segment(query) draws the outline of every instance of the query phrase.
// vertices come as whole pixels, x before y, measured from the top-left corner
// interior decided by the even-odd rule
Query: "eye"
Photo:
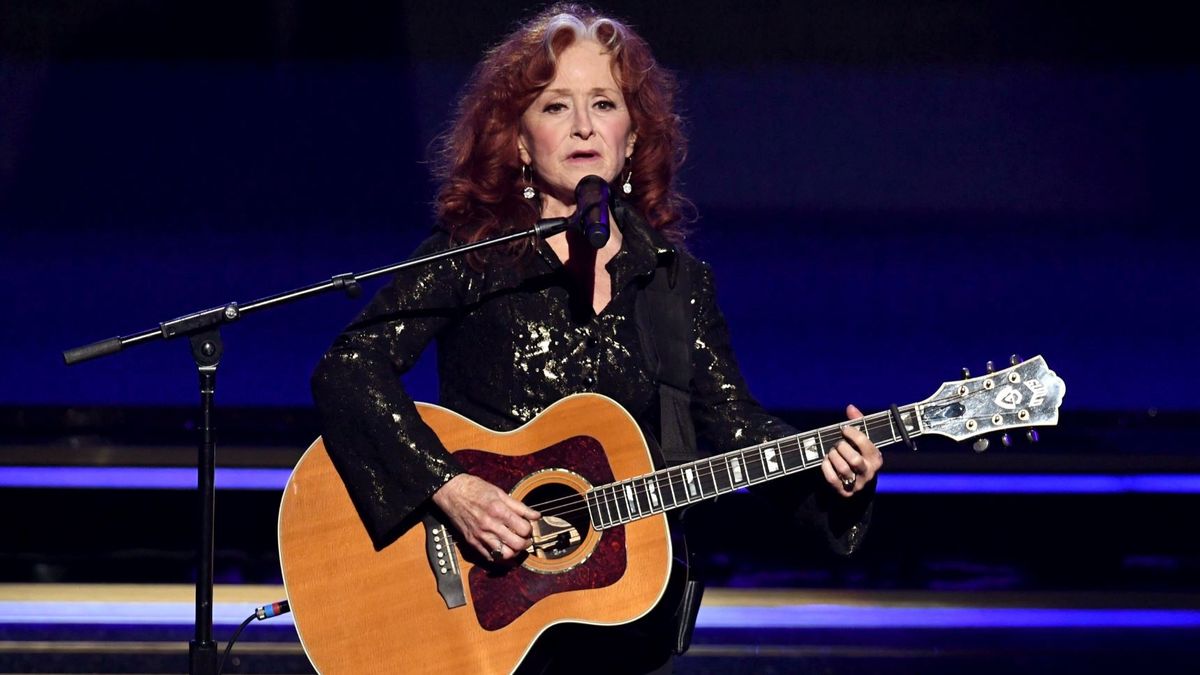
[[[607,99],[603,99],[598,101],[593,105],[603,110],[615,110],[618,106],[613,102]]]
[[[542,112],[551,113],[558,112],[562,111],[566,109],[566,105],[560,102],[552,102],[545,105]]]

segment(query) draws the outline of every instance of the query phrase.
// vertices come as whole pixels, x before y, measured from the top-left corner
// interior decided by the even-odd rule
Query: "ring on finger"
[[[857,479],[857,474],[855,473],[848,477],[841,477],[841,482],[844,489],[848,491],[852,489],[856,483]]]
[[[499,560],[503,555],[503,549],[505,548],[505,544],[501,541],[490,553],[492,560]]]

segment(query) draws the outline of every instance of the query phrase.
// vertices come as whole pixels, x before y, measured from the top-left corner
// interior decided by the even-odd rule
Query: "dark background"
[[[1167,5],[1120,9],[1083,4],[799,2],[715,4],[614,2],[607,7],[633,22],[680,77],[692,146],[682,185],[700,212],[691,246],[713,264],[740,358],[754,391],[775,410],[835,409],[850,401],[870,409],[922,399],[966,365],[979,373],[985,360],[1042,353],[1070,385],[1065,410],[1194,410],[1199,407],[1194,258],[1200,69],[1186,21]],[[404,258],[429,227],[432,193],[426,159],[472,63],[530,7],[528,3],[161,3],[129,1],[93,3],[7,2],[0,6],[0,287],[7,316],[0,331],[0,405],[190,404],[196,394],[185,345],[164,343],[69,369],[61,364],[61,349],[144,329],[193,309],[249,299]],[[335,297],[293,306],[228,328],[217,400],[236,406],[308,406],[307,374],[329,340],[362,304]],[[426,367],[410,384],[422,399],[436,396]]]
[[[924,2],[605,3],[636,26],[680,79],[692,147],[681,183],[700,213],[689,245],[712,264],[744,372],[763,403],[807,428],[833,422],[847,401],[870,411],[923,399],[966,366],[979,374],[985,361],[1042,354],[1069,385],[1059,428],[1045,432],[1041,446],[974,455],[962,446],[889,456],[888,471],[1195,473],[1200,459],[1191,442],[1199,410],[1195,266],[1200,58],[1192,24],[1171,4]],[[531,6],[527,3],[187,3],[182,2],[0,2],[0,442],[8,464],[190,464],[196,377],[186,344],[160,342],[68,369],[61,350],[143,329],[193,310],[257,297],[404,258],[429,229],[433,191],[426,159],[473,64]],[[794,554],[765,521],[734,504],[728,518],[758,542],[723,563],[730,583],[889,587],[1195,589],[1200,553],[1189,535],[1191,495],[1005,496],[883,495],[866,555],[851,563],[816,562],[773,578],[761,559]],[[179,580],[191,569],[190,494],[12,489],[0,494],[5,513],[38,513],[35,529],[5,535],[4,579]],[[223,330],[227,348],[218,379],[223,464],[288,466],[317,431],[309,410],[308,376],[320,353],[364,302],[332,296],[253,316]],[[218,517],[218,579],[275,580],[275,493],[221,494]],[[407,380],[417,398],[436,399],[429,358]],[[754,582],[738,581],[741,568],[763,573]]]

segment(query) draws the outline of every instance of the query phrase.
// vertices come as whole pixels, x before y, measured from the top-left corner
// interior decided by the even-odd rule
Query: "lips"
[[[576,151],[567,156],[568,161],[584,161],[596,159],[600,157],[599,153],[592,151]]]

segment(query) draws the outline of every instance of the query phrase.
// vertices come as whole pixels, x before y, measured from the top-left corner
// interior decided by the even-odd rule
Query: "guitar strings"
[[[749,460],[761,466],[765,464],[765,458],[761,458],[761,451],[776,448],[781,454],[781,459],[794,454],[803,454],[803,447],[797,442],[797,436],[819,435],[829,432],[837,432],[840,441],[840,430],[843,425],[832,425],[817,430],[762,443],[690,463],[611,483],[594,488],[590,492],[599,496],[599,491],[604,489],[615,490],[622,496],[626,493],[618,488],[624,483],[629,483],[637,496],[648,496],[650,492],[648,485],[650,480],[660,483],[660,476],[667,476],[666,487],[673,488],[687,483],[683,470],[693,468],[697,478],[713,478],[715,486],[716,463],[725,460],[728,468],[728,458],[739,458],[745,466],[747,462],[746,454],[757,455]],[[578,493],[529,506],[540,512],[561,502],[570,502],[573,507],[584,497]],[[891,427],[890,422],[879,424],[879,417],[888,413],[878,413],[869,418],[865,417],[867,434]],[[570,511],[549,513],[549,515],[559,515],[579,510],[574,508]],[[763,468],[763,476],[771,475]],[[822,459],[828,453],[822,449]],[[820,463],[802,467],[811,468]],[[799,472],[793,469],[788,475]],[[640,480],[641,484],[633,484]]]
[[[828,432],[839,432],[842,427],[852,423],[866,424],[866,432],[869,436],[871,431],[877,431],[887,427],[890,433],[893,428],[890,411],[882,411],[859,418],[801,433],[775,441],[769,441],[701,460],[696,462],[653,472],[627,481],[673,471],[679,471],[690,465],[698,466],[704,464],[709,466],[710,475],[712,475],[711,461],[746,453],[759,451],[787,440],[794,441],[797,436],[817,435],[819,441],[822,435]],[[529,507],[540,511],[561,502],[577,502],[584,497],[574,494],[540,503]],[[939,399],[932,399],[900,408],[905,413],[917,412],[917,405],[927,405],[943,403],[958,398],[958,393]],[[598,494],[599,490],[615,486],[625,481],[614,481],[613,483],[593,488],[590,492]],[[672,488],[679,484],[672,478],[668,485]],[[895,441],[894,433],[891,433],[893,440],[885,445]],[[559,515],[557,512],[549,515]]]
[[[807,464],[801,458],[801,468],[788,471],[784,459],[795,454],[803,455],[804,449],[798,442],[799,437],[816,435],[823,446],[821,435],[827,432],[839,432],[845,424],[830,426],[703,459],[698,461],[603,485],[588,491],[596,497],[596,507],[615,512],[614,524],[636,520],[643,516],[662,513],[677,507],[719,496],[721,488],[716,479],[718,472],[715,464],[723,460],[727,463],[723,474],[730,477],[729,458],[740,458],[744,466],[748,466],[746,454],[751,453],[750,461],[762,468],[765,480],[754,481],[749,477],[741,487],[745,487],[785,475],[791,475],[821,464]],[[561,516],[588,510],[590,506],[586,494],[578,493],[529,506],[545,515]],[[702,489],[696,499],[691,496],[681,502],[675,498],[675,487],[685,486],[684,492],[687,496],[685,468],[694,468],[697,483],[701,478],[710,478],[717,493],[705,496]],[[860,418],[867,434],[887,428],[890,434],[892,427],[889,413],[883,412]],[[765,458],[752,456],[766,449],[777,449],[785,469],[785,474],[770,474],[764,469]],[[663,493],[670,488],[672,504],[668,509],[659,497],[660,506],[655,506],[651,496],[653,492]],[[629,493],[622,489],[623,484],[628,487],[638,505],[638,515],[629,510]],[[877,446],[884,447],[900,441],[893,436],[876,442]],[[622,517],[615,505],[622,502],[623,497],[630,517]],[[987,419],[989,415],[977,415],[967,419]],[[821,446],[820,450],[822,459],[829,453]],[[649,505],[648,509],[641,508],[642,501]],[[733,488],[734,482],[730,481],[729,488]],[[931,399],[925,403],[939,402]],[[637,496],[645,499],[637,502]],[[665,486],[661,478],[666,477]]]
[[[837,440],[841,439],[842,424],[826,427],[703,459],[690,463],[611,483],[594,488],[589,492],[597,496],[598,507],[612,503],[608,496],[601,494],[602,489],[615,492],[614,497],[629,497],[622,485],[629,487],[634,497],[644,497],[650,513],[663,512],[670,509],[656,510],[650,497],[652,483],[660,494],[670,488],[675,507],[717,496],[717,494],[681,502],[674,499],[675,487],[688,485],[684,469],[693,468],[696,481],[706,478],[712,479],[712,485],[720,490],[716,478],[718,471],[716,464],[725,460],[724,475],[731,477],[728,462],[730,458],[740,459],[743,465],[756,464],[762,468],[762,476],[774,478],[777,474],[768,473],[765,465],[768,460],[761,455],[763,450],[774,449],[780,453],[780,460],[786,468],[785,458],[794,455],[804,455],[804,449],[797,440],[799,436],[816,435],[823,447],[825,441],[820,437],[826,433],[838,433]],[[585,495],[576,494],[528,505],[544,515],[561,516],[590,508]],[[891,428],[890,413],[877,413],[860,419],[868,436],[873,432]],[[808,464],[801,458],[801,469],[784,472],[789,475],[817,466],[821,463]],[[894,437],[876,445],[885,445],[896,442]],[[822,447],[819,452],[822,460],[829,452]],[[564,510],[550,510],[558,506],[569,507]],[[756,484],[748,477],[744,485]],[[661,479],[664,475],[667,479],[664,486]],[[852,425],[860,420],[848,421]],[[645,512],[639,504],[639,511]],[[735,482],[730,481],[730,489]],[[748,452],[752,458],[745,457]]]

